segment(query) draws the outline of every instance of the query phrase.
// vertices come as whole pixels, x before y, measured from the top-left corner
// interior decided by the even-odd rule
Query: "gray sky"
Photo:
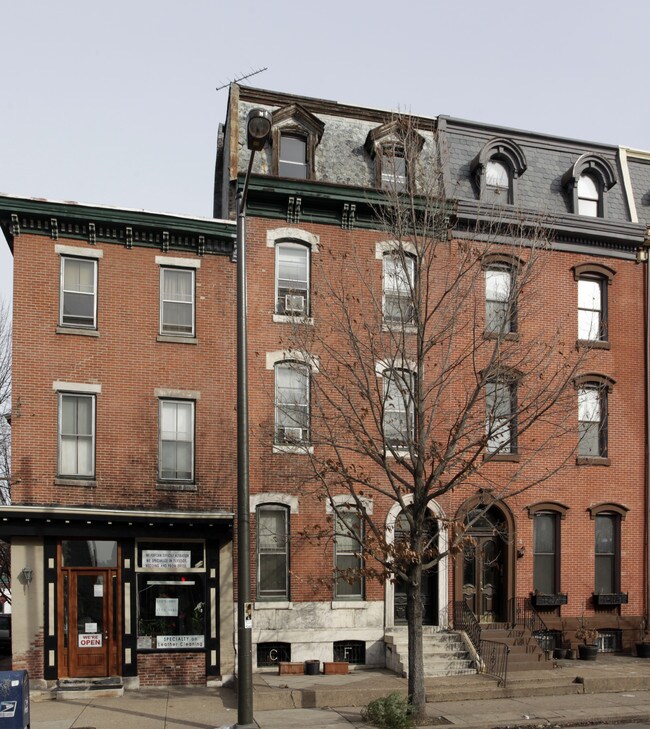
[[[565,136],[650,149],[647,39],[650,11],[648,0],[543,0],[400,0],[330,0],[326,3],[288,0],[268,1],[261,19],[255,16],[261,0],[103,0],[0,0],[2,92],[0,119],[0,191],[11,194],[196,215],[210,216],[217,124],[224,119],[227,88],[217,93],[215,87],[254,68],[270,67],[246,83],[264,88],[431,116],[443,114]],[[0,234],[0,295],[9,296],[11,256]]]

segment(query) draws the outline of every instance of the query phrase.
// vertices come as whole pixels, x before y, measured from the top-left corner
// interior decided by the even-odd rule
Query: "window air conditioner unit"
[[[301,443],[303,440],[303,429],[299,427],[284,427],[282,430],[283,440],[287,443]]]
[[[285,297],[285,313],[290,314],[305,314],[305,295],[287,294]]]

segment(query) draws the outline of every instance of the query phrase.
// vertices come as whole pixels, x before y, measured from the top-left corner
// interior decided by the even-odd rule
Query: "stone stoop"
[[[107,678],[67,679],[62,679],[58,680],[53,690],[53,697],[59,700],[65,700],[101,697],[116,697],[124,695],[124,685],[121,677],[109,677]]]
[[[508,660],[508,673],[520,671],[552,669],[554,665],[553,661],[548,659],[546,654],[541,648],[529,629],[519,626],[513,628],[507,627],[492,627],[482,626],[481,639],[492,640],[507,644],[510,649]]]
[[[473,674],[477,673],[474,663],[469,655],[459,634],[455,631],[442,629],[433,629],[427,626],[423,630],[423,645],[424,673],[425,677],[455,676]],[[386,649],[386,667],[404,677],[408,676],[408,643],[407,630],[398,628],[387,632],[384,637]]]

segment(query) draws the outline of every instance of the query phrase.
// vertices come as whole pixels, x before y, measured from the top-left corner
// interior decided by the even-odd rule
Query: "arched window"
[[[309,398],[310,378],[309,367],[303,363],[292,361],[280,361],[275,366],[275,444],[307,444],[310,440],[310,419]]]
[[[586,173],[581,175],[578,180],[578,214],[593,217],[599,217],[600,199],[600,192],[598,183],[592,175]]]
[[[510,202],[512,196],[511,191],[511,174],[507,165],[502,161],[498,159],[492,159],[487,162],[485,176],[485,192],[484,199],[496,202],[506,203]]]
[[[471,163],[471,168],[474,174],[476,184],[482,201],[497,204],[511,204],[516,202],[517,193],[516,186],[517,180],[526,171],[527,165],[526,158],[520,146],[511,140],[503,138],[496,138],[488,141]]]

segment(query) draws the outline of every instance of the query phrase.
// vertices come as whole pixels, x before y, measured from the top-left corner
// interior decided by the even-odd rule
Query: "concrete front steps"
[[[466,650],[461,638],[458,632],[423,626],[423,645],[424,673],[425,677],[455,676],[476,674],[477,670],[473,661]],[[404,677],[408,676],[408,640],[406,627],[402,628],[394,628],[385,634],[384,640],[386,645],[386,667]]]
[[[529,629],[522,626],[509,627],[498,624],[493,624],[489,626],[482,626],[481,636],[482,640],[489,640],[504,643],[511,649],[508,658],[508,673],[523,671],[552,669],[554,665],[553,661],[548,659]]]
[[[109,677],[107,678],[65,679],[58,680],[52,691],[53,697],[59,700],[81,699],[103,697],[115,697],[124,695],[124,687],[122,677]]]

